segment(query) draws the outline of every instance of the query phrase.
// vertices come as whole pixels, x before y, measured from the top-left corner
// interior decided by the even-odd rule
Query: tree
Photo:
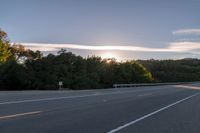
[[[28,89],[27,86],[27,82],[29,82],[27,77],[29,76],[26,69],[25,68],[22,64],[18,64],[15,60],[10,60],[4,63],[4,64],[0,66],[0,88],[4,90],[21,90]]]
[[[137,61],[140,62],[142,64],[150,71],[157,82],[173,82],[192,81],[199,81],[200,79],[200,60],[198,59],[182,59],[180,60],[141,60]]]
[[[8,37],[7,39],[7,34],[3,31],[0,29],[0,64],[1,64],[6,61],[8,60],[8,59],[11,55],[10,47]]]
[[[32,60],[41,59],[42,57],[42,53],[39,51],[37,51],[35,52],[29,49],[26,49],[23,45],[19,44],[13,44],[12,47],[10,47],[13,58],[18,62],[23,62],[27,60],[30,60],[28,61]]]

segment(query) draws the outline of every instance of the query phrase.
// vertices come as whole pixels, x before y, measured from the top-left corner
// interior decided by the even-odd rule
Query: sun
[[[102,59],[115,58],[116,58],[116,55],[114,53],[108,52],[106,53],[101,54]]]

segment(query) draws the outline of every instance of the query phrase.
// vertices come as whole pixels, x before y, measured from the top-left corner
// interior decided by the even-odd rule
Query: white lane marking
[[[118,132],[118,131],[123,129],[140,121],[142,121],[142,120],[152,116],[158,113],[171,107],[176,105],[177,104],[178,104],[195,96],[199,95],[200,93],[196,93],[192,95],[180,100],[166,106],[155,111],[141,117],[135,120],[125,124],[116,128],[111,130],[112,131],[106,132],[109,133],[113,133]]]
[[[107,102],[106,98],[105,100],[104,98],[103,102]]]
[[[58,97],[50,98],[44,98],[36,99],[24,100],[14,101],[0,102],[0,105],[13,104],[21,103],[36,102],[45,101],[56,100],[67,99],[78,98],[89,97],[96,96],[107,95],[118,94],[129,93],[140,92],[144,91],[159,90],[165,90],[167,89],[159,88],[154,88],[150,89],[137,90],[133,91],[121,91],[106,93],[98,93],[97,95],[97,93],[85,95],[75,96]]]
[[[139,97],[152,95],[152,93],[146,93],[148,94],[144,94],[138,95]]]
[[[33,115],[41,113],[41,111],[36,111],[32,112],[22,113],[10,115],[4,116],[0,116],[0,120],[4,120],[5,119],[17,117],[29,115]]]

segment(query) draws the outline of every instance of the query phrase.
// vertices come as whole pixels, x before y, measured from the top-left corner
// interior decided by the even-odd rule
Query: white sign
[[[59,81],[59,86],[62,86],[63,84],[63,82],[61,81]]]

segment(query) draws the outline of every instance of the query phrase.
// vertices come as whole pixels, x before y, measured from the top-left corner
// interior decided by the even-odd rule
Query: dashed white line
[[[178,104],[195,96],[199,95],[200,93],[196,93],[192,95],[180,100],[166,106],[155,111],[145,115],[133,121],[127,123],[123,125],[111,130],[112,131],[106,132],[109,133],[115,133],[125,128],[138,122],[142,120],[152,116],[158,113],[171,107],[176,105],[177,104]]]
[[[145,94],[137,95],[141,97],[146,96],[152,95],[152,93],[149,93]]]
[[[5,119],[17,117],[29,115],[33,115],[41,113],[41,111],[36,111],[32,112],[22,113],[10,115],[2,116],[0,116],[0,120],[4,120]]]

